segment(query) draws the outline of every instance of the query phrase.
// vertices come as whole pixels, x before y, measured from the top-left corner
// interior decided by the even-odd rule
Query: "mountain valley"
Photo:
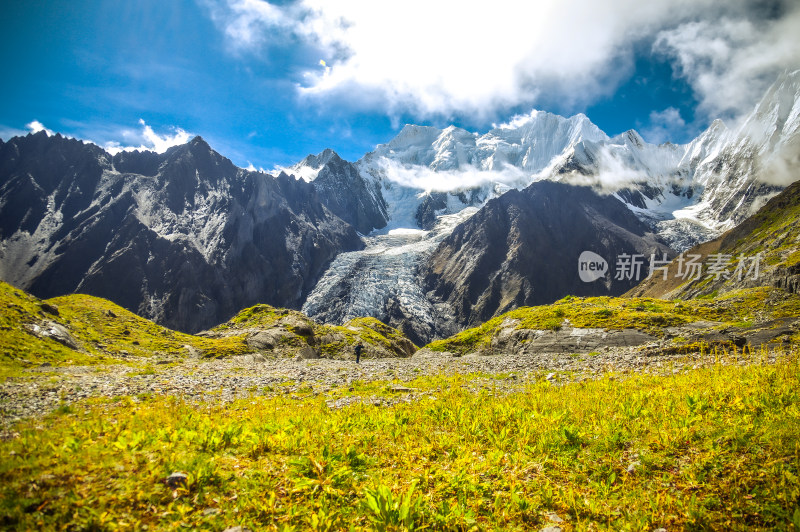
[[[575,522],[577,530],[589,522],[693,524],[699,519],[727,528],[732,507],[756,526],[773,526],[791,519],[793,506],[754,502],[749,493],[758,488],[766,501],[781,500],[797,483],[784,481],[797,431],[797,372],[800,341],[800,298],[790,271],[776,268],[762,286],[736,287],[725,293],[671,301],[644,297],[565,297],[553,304],[519,308],[419,349],[400,332],[370,318],[356,318],[339,327],[317,323],[298,312],[258,303],[206,332],[190,335],[163,328],[103,299],[74,294],[43,301],[1,282],[0,402],[4,526],[25,527],[30,523],[87,525],[99,522],[96,514],[126,516],[156,528],[184,523],[197,527],[259,526],[272,518],[311,528],[323,512],[333,525],[397,522],[366,503],[345,505],[347,500],[395,500],[389,478],[410,474],[402,463],[426,462],[435,476],[416,491],[448,501],[448,487],[457,479],[475,487],[507,460],[512,479],[533,487],[521,500],[502,507],[504,522],[542,527]],[[790,187],[741,227],[738,242],[745,246],[757,243],[789,261],[800,249],[771,223],[793,224],[798,205],[796,187]],[[489,523],[497,519],[498,504],[476,502],[438,508],[438,499],[411,498],[414,523]],[[542,464],[542,482],[557,478],[563,489],[585,490],[579,512],[547,500],[547,490],[528,480],[531,459]],[[726,469],[736,468],[746,488],[730,487],[724,475],[707,478],[703,462],[693,467],[692,457],[701,452]],[[610,484],[628,507],[641,508],[643,517],[617,515],[601,506],[608,496],[594,491]],[[575,472],[597,463],[614,475],[592,480]],[[689,512],[696,497],[726,500],[724,512],[711,505]],[[265,516],[259,508],[266,488],[278,504]],[[689,497],[669,486],[700,481]],[[366,347],[361,364],[354,361],[354,345],[361,341]],[[654,511],[644,495],[656,492],[662,501]],[[335,486],[320,503],[319,484]],[[555,464],[545,459],[556,451],[562,458]]]
[[[305,302],[338,313],[321,323],[295,310],[257,303],[194,335],[170,330],[99,297],[77,294],[41,299],[0,282],[0,423],[2,526],[12,528],[135,526],[208,528],[234,532],[280,522],[306,529],[414,525],[583,529],[597,522],[618,527],[733,527],[732,510],[752,528],[773,528],[792,522],[797,481],[788,476],[796,459],[800,301],[795,268],[800,247],[796,232],[800,195],[796,183],[769,200],[757,213],[719,238],[684,253],[763,254],[763,276],[738,277],[734,259],[726,264],[728,275],[694,280],[676,276],[681,254],[649,278],[622,297],[609,297],[602,282],[549,304],[526,306],[530,298],[570,277],[547,278],[548,263],[577,274],[574,253],[584,245],[600,253],[628,251],[676,254],[620,200],[584,187],[544,180],[449,214],[441,211],[431,229],[389,228],[363,238],[363,248],[338,253]],[[478,325],[424,344],[374,318],[356,315],[394,300],[419,302],[399,314],[426,316],[435,295],[442,310],[461,307]],[[304,207],[317,211],[320,222],[356,231],[316,198],[316,189],[284,176],[276,179],[282,189],[306,191]],[[572,507],[555,494],[559,490],[581,497]],[[296,224],[311,215],[283,196],[298,216]],[[420,292],[419,272],[424,272],[433,296]],[[634,278],[616,281],[619,293],[636,284]],[[554,256],[530,254],[542,242]],[[356,344],[364,345],[363,360],[355,362]],[[708,473],[709,464],[736,475]],[[386,284],[397,290],[384,300]],[[577,292],[583,284],[560,288]],[[621,515],[617,504],[633,511]]]
[[[717,236],[746,219],[791,181],[800,148],[800,71],[781,76],[736,131],[717,121],[688,145],[649,145],[633,130],[610,138],[581,114],[568,119],[536,110],[481,135],[453,127],[406,126],[395,138],[351,164],[329,149],[303,160],[276,177],[237,168],[198,137],[161,155],[150,152],[122,152],[113,156],[94,145],[42,132],[0,143],[0,278],[44,298],[79,292],[105,297],[157,323],[187,332],[196,332],[231,318],[238,310],[260,303],[306,311],[310,318],[337,325],[368,315],[402,331],[418,344],[447,336],[519,306],[552,302],[566,295],[619,295],[634,286],[634,279],[616,279],[614,259],[624,255],[643,256],[642,270],[648,274],[651,255],[662,260]],[[575,262],[584,250],[612,261],[602,279],[587,284],[578,279]]]

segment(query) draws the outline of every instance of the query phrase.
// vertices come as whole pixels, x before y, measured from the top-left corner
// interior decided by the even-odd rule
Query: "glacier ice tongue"
[[[370,316],[394,325],[403,319],[412,321],[430,334],[435,334],[437,323],[451,319],[429,301],[416,275],[419,264],[457,225],[478,211],[477,207],[467,207],[457,213],[440,216],[434,228],[428,232],[413,228],[395,228],[387,233],[367,236],[365,250],[339,254],[307,298],[302,308],[303,312],[313,319],[327,323],[342,324],[353,318]],[[397,315],[398,311],[390,312],[390,308],[398,309],[402,316]]]

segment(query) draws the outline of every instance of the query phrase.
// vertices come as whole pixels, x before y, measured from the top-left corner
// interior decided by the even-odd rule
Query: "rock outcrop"
[[[246,344],[252,351],[273,357],[291,356],[298,359],[355,359],[355,346],[360,342],[364,348],[362,356],[366,358],[380,358],[409,357],[417,351],[417,347],[399,331],[373,318],[358,318],[349,321],[342,326],[323,325],[296,311],[276,308],[262,304],[244,310],[227,322],[199,335],[210,338],[221,338],[246,335]]]

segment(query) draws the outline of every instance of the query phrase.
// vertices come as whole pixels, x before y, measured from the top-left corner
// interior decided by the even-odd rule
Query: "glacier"
[[[417,344],[424,339],[451,334],[456,331],[449,310],[431,302],[420,285],[416,275],[420,264],[456,226],[478,211],[477,207],[467,207],[454,214],[440,216],[435,227],[430,231],[408,228],[395,228],[364,237],[366,249],[339,254],[308,296],[301,309],[306,315],[322,322],[342,324],[353,318],[369,316],[391,323],[390,314],[403,315],[405,331]]]

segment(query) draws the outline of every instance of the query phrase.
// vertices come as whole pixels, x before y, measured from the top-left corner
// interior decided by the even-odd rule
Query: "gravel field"
[[[270,360],[260,356],[244,356],[220,360],[187,359],[150,361],[142,359],[140,364],[50,367],[46,365],[28,370],[25,376],[0,383],[0,428],[5,438],[13,434],[12,425],[21,419],[45,415],[63,404],[73,404],[88,398],[156,394],[173,396],[192,401],[226,402],[255,395],[286,395],[294,399],[322,395],[328,397],[328,407],[337,408],[360,401],[389,406],[394,403],[434,397],[432,392],[418,392],[405,384],[421,376],[461,374],[474,374],[464,385],[472,390],[489,389],[499,394],[513,393],[531,382],[546,379],[555,384],[593,379],[609,373],[621,375],[633,372],[667,374],[711,364],[718,361],[713,354],[667,355],[654,346],[604,348],[593,354],[547,353],[456,357],[448,353],[436,353],[423,349],[410,358],[365,359],[360,362],[322,359],[310,360],[282,359]],[[336,398],[331,392],[342,387],[350,388],[356,382],[386,381],[392,394],[388,397],[349,395]],[[755,361],[751,356],[726,359],[724,363],[751,363]],[[766,362],[774,362],[777,356],[773,353]]]

